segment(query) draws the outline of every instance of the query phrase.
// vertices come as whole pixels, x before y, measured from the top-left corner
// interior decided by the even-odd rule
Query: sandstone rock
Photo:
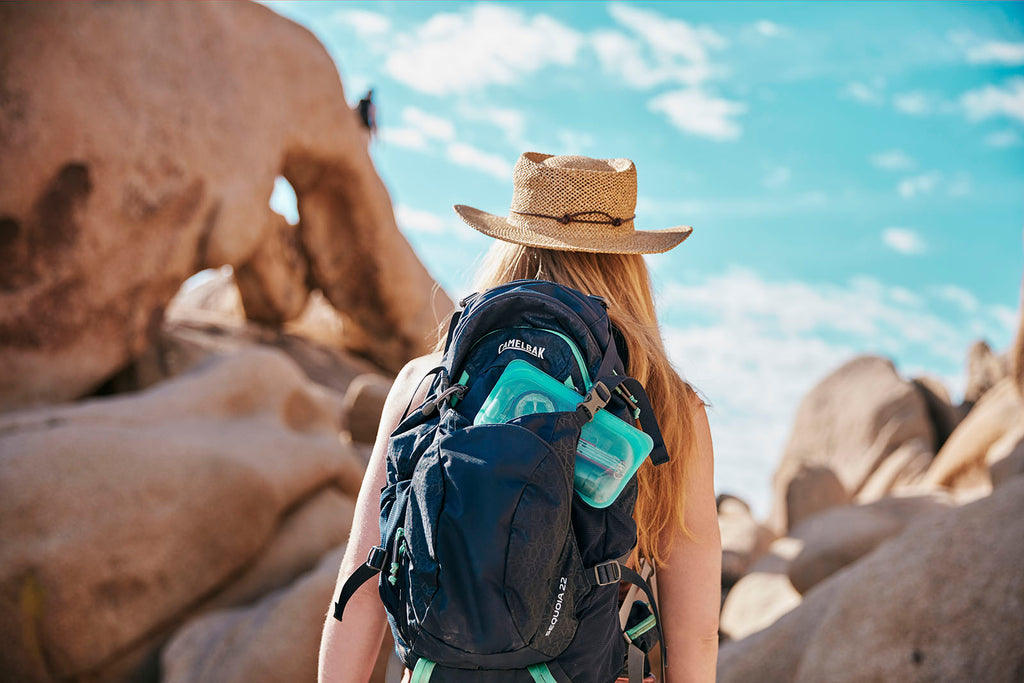
[[[119,679],[129,677],[173,627],[201,603],[221,591],[270,548],[281,517],[313,492],[331,487],[354,498],[362,480],[362,465],[343,449],[337,433],[338,398],[310,381],[280,352],[250,348],[226,358],[211,358],[190,372],[137,395],[91,400],[76,405],[24,410],[0,416],[0,580],[0,660],[11,680],[28,681],[80,678]]]
[[[332,486],[317,492],[283,518],[272,540],[239,578],[230,583],[202,607],[202,612],[248,603],[288,584],[302,574],[311,570],[328,551],[347,541],[352,524],[355,506],[354,497],[342,493]]]
[[[994,352],[984,340],[979,340],[974,342],[968,350],[967,365],[967,384],[965,390],[963,402],[968,407],[972,406],[989,390],[1009,374],[1010,370],[1008,357]]]
[[[1024,625],[1024,504],[1024,478],[1015,478],[986,498],[967,505],[921,518],[857,563],[816,586],[804,598],[802,604],[769,627],[740,642],[723,644],[718,661],[718,680],[727,683],[735,681],[829,681],[839,683],[863,681],[1018,681],[1024,673],[1024,651],[1020,646]]]
[[[214,681],[222,683],[286,683],[316,680],[319,643],[325,617],[331,604],[338,569],[345,549],[341,548],[324,557],[317,567],[290,586],[270,595],[251,607],[220,611],[195,619],[178,632],[162,653],[163,683]],[[382,646],[371,682],[383,683],[391,646],[389,635]]]
[[[744,501],[733,496],[721,495],[717,499],[718,520],[723,551],[722,566],[722,577],[723,587],[727,589],[737,582],[747,571],[751,564],[765,554],[774,538],[772,533],[754,519],[749,507]]]
[[[925,474],[935,455],[927,446],[923,439],[913,438],[903,444],[884,460],[870,476],[856,497],[857,503],[867,503],[878,500],[891,493],[915,484]]]
[[[986,452],[1010,430],[1024,423],[1024,400],[1017,392],[1011,378],[1007,377],[985,393],[936,456],[932,464],[921,480],[921,484],[926,487],[944,486],[955,489],[989,486],[991,482],[985,460]]]
[[[915,377],[911,381],[913,385],[921,394],[925,401],[930,419],[934,428],[936,449],[941,447],[966,413],[960,406],[954,406],[947,389],[940,379],[931,376]]]
[[[868,553],[885,540],[900,533],[911,519],[948,508],[952,503],[948,496],[934,494],[930,496],[891,497],[866,505],[848,506],[831,509],[804,521],[790,532],[790,536],[803,542],[801,550],[790,562],[787,571],[792,586],[803,595],[815,585]]]
[[[1024,474],[1024,423],[1007,432],[988,449],[985,460],[993,487],[1001,486],[1014,477]]]
[[[792,523],[787,512],[787,492],[793,479],[802,468],[824,467],[833,471],[848,497],[856,494],[879,464],[902,444],[912,438],[921,438],[930,447],[934,442],[934,435],[924,399],[912,384],[901,379],[890,361],[879,357],[863,356],[849,361],[820,382],[801,402],[788,444],[774,478],[774,500],[769,525],[778,532],[787,529]]]
[[[720,632],[724,637],[738,640],[769,626],[782,616],[800,604],[801,596],[793,587],[787,575],[789,563],[802,549],[802,541],[785,537],[772,542],[769,552],[751,567],[750,571],[733,586],[725,598],[720,617]]]
[[[372,445],[376,438],[384,403],[391,389],[393,379],[374,373],[368,373],[355,378],[350,385],[344,399],[342,426],[350,432],[353,441]]]
[[[310,287],[319,288],[343,314],[358,352],[392,371],[427,350],[437,323],[452,309],[397,228],[387,191],[376,173],[329,54],[308,30],[255,3],[59,4],[0,4],[1,129],[0,207],[0,409],[63,400],[87,394],[143,350],[154,337],[165,306],[187,277],[207,267],[242,266],[252,260],[274,218],[267,203],[277,175],[285,176],[297,194],[300,219],[295,235],[309,259]]]
[[[787,484],[785,495],[786,518],[791,529],[803,520],[829,508],[844,505],[850,501],[850,495],[845,489],[834,472],[829,467],[800,465]]]
[[[302,252],[295,229],[281,215],[273,214],[264,230],[265,236],[250,259],[235,269],[235,278],[248,319],[270,325],[277,326],[298,316],[304,309],[310,292],[307,285],[308,267],[306,256]]]

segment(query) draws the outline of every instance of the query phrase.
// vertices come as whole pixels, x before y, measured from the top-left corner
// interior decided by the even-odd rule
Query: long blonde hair
[[[631,557],[634,567],[641,557],[663,567],[668,556],[674,532],[679,531],[690,537],[685,518],[685,484],[690,463],[697,453],[691,408],[693,399],[703,402],[693,387],[679,377],[666,355],[656,316],[649,273],[643,258],[640,254],[602,254],[550,250],[495,241],[476,276],[475,290],[480,291],[521,278],[545,279],[572,287],[585,293],[602,296],[607,300],[609,317],[625,338],[629,350],[627,372],[641,382],[651,399],[670,457],[670,462],[656,467],[647,459],[638,472],[638,497],[634,512],[638,530],[638,544]]]

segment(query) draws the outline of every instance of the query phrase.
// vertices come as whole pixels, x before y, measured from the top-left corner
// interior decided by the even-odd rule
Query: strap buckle
[[[369,552],[366,561],[366,565],[378,571],[382,570],[386,559],[386,551],[383,547],[377,546],[373,546]]]
[[[602,586],[620,582],[622,574],[621,566],[617,560],[612,560],[598,565],[593,568],[595,578],[597,585]]]
[[[577,412],[583,410],[586,414],[588,420],[593,418],[597,411],[603,408],[608,403],[611,398],[611,392],[603,382],[598,381],[594,384],[584,400],[577,406]]]

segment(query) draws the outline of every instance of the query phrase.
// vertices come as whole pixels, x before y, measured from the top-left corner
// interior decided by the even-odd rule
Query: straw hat
[[[630,159],[596,159],[575,155],[551,155],[527,151],[517,160],[513,175],[513,195],[509,216],[500,216],[461,204],[453,207],[463,221],[478,231],[503,241],[558,250],[610,253],[661,253],[675,247],[692,233],[691,226],[679,226],[658,230],[635,230],[633,222],[637,196],[637,178],[635,166]]]

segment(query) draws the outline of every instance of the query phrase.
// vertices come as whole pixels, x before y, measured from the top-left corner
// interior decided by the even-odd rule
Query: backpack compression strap
[[[614,390],[621,385],[635,400],[635,405],[640,409],[639,420],[644,432],[652,438],[653,446],[650,457],[655,466],[668,462],[669,458],[662,434],[648,396],[639,381],[632,377],[621,375],[600,376],[584,400],[576,407],[581,426],[593,418],[594,414],[608,403]]]
[[[624,580],[635,585],[643,591],[648,599],[655,622],[654,628],[658,630],[661,658],[662,676],[660,680],[665,681],[665,671],[667,667],[667,649],[662,628],[662,623],[653,590],[647,581],[638,573],[622,564],[617,559],[599,564],[587,570],[585,574],[591,586],[606,585]]]
[[[374,577],[382,570],[386,557],[385,549],[379,546],[375,546],[369,552],[366,562],[358,567],[353,574],[349,576],[342,588],[338,601],[334,605],[333,617],[342,622],[342,616],[346,605],[358,588],[370,579]]]

